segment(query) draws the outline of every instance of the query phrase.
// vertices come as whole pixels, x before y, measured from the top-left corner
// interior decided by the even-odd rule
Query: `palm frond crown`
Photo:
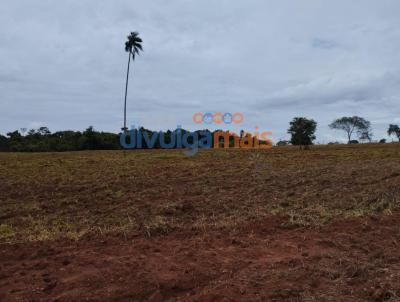
[[[139,37],[139,33],[137,32],[131,32],[129,36],[128,34],[127,40],[125,44],[125,50],[126,52],[130,52],[132,54],[132,58],[135,59],[135,55],[141,53],[139,52],[143,51],[143,48],[141,44],[143,42],[141,38]]]

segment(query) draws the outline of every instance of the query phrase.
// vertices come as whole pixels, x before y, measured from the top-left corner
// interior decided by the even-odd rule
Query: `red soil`
[[[256,225],[252,225],[235,234],[208,233],[196,234],[172,233],[168,235],[145,238],[141,236],[130,238],[119,237],[95,238],[86,238],[78,241],[5,245],[0,246],[0,301],[203,301],[394,301],[400,294],[400,256],[399,247],[400,239],[399,212],[389,216],[376,216],[357,220],[337,221],[321,229],[283,228],[279,218],[272,218]]]

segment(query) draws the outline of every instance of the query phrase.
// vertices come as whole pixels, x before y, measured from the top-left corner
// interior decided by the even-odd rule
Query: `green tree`
[[[332,129],[341,130],[345,131],[347,135],[348,141],[349,143],[352,139],[352,134],[357,133],[359,137],[364,138],[370,138],[371,134],[370,126],[370,122],[361,117],[355,116],[351,117],[344,117],[337,119],[328,126]]]
[[[39,134],[44,135],[49,135],[51,134],[50,130],[46,127],[40,127],[37,131]]]
[[[131,34],[126,38],[128,39],[125,44],[125,51],[128,52],[128,62],[126,80],[125,96],[124,105],[124,125],[122,129],[123,131],[127,131],[126,120],[127,97],[128,86],[129,76],[130,62],[132,57],[132,61],[134,61],[135,57],[136,54],[140,54],[140,51],[143,51],[142,44],[141,46],[142,40],[139,36],[139,32],[131,32]]]
[[[93,126],[89,126],[83,133],[82,138],[82,148],[86,150],[92,150],[101,149],[101,144],[100,139],[98,134],[99,133],[94,130]]]
[[[308,146],[313,144],[313,142],[316,138],[314,134],[317,126],[317,122],[312,119],[308,119],[304,117],[295,117],[290,123],[290,128],[288,129],[288,133],[291,134],[291,144],[293,145]]]
[[[15,132],[11,132],[7,133],[8,140],[10,151],[22,151],[23,147],[23,141],[24,137],[18,132],[20,131],[13,131]]]
[[[0,151],[9,151],[9,142],[7,138],[8,137],[6,137],[2,135],[0,135]]]
[[[391,124],[389,125],[388,134],[390,136],[395,135],[399,141],[400,143],[400,127],[397,125]]]

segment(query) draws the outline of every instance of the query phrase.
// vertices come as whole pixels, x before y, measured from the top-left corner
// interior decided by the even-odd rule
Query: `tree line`
[[[7,136],[0,135],[0,151],[5,152],[54,152],[71,151],[94,150],[118,150],[123,149],[120,142],[120,137],[121,133],[118,134],[105,132],[98,132],[91,126],[82,132],[78,131],[61,131],[53,133],[46,127],[42,127],[30,130],[22,129],[7,133]],[[149,148],[146,141],[145,137],[152,137],[155,132],[158,136],[162,135],[165,142],[170,142],[176,131],[178,131],[182,137],[187,133],[192,133],[184,129],[179,129],[157,132],[141,127],[137,129],[132,130],[135,134],[139,131],[141,134],[141,141],[139,149],[145,149]],[[211,139],[211,144],[214,144],[214,133],[219,132],[226,132],[228,131],[216,130],[212,132],[206,129],[193,132],[199,136],[207,134]],[[160,140],[156,140],[151,148],[161,149]],[[229,136],[229,145],[234,145],[235,135]],[[193,135],[188,138],[188,144],[193,144]],[[241,137],[245,135],[243,130],[240,134]],[[249,139],[254,139],[254,136],[251,135]],[[267,143],[260,140],[260,144]]]
[[[356,144],[360,141],[372,142],[373,133],[372,132],[371,123],[364,118],[357,116],[350,117],[344,117],[334,120],[329,126],[331,129],[344,131],[347,137],[349,144]],[[308,146],[313,144],[313,142],[316,138],[315,134],[317,127],[317,121],[303,117],[295,117],[290,123],[290,127],[287,132],[292,135],[290,142],[293,145],[297,145]],[[400,142],[400,128],[398,125],[390,124],[387,132],[389,136],[395,136]],[[277,145],[284,145],[290,143],[287,141],[280,141]],[[385,138],[380,140],[381,143],[386,142]],[[357,139],[354,138],[355,135]]]
[[[89,150],[113,150],[120,149],[119,140],[119,135],[113,133],[101,132],[95,131],[93,127],[88,127],[84,132],[76,131],[61,131],[53,133],[46,127],[41,127],[38,129],[32,129],[28,131],[23,129],[7,133],[7,136],[0,135],[0,151],[25,152],[49,152]]]
[[[52,133],[47,127],[41,127],[37,129],[21,129],[13,132],[9,132],[6,136],[0,135],[0,151],[7,152],[51,152],[70,151],[93,150],[117,150],[122,149],[120,142],[120,134],[96,131],[91,125],[84,132],[76,131],[60,131]],[[372,132],[371,123],[365,119],[357,116],[351,117],[343,117],[335,120],[328,126],[332,129],[342,131],[346,134],[349,144],[356,143],[363,141],[372,142]],[[287,133],[291,135],[290,141],[280,141],[276,145],[284,145],[288,144],[304,146],[312,145],[316,138],[315,134],[317,127],[317,122],[312,119],[301,117],[296,117],[290,122],[290,126]],[[394,136],[400,141],[400,125],[390,124],[387,132],[389,136]],[[170,141],[171,136],[176,130],[169,130],[165,132],[161,132],[166,141]],[[140,131],[148,134],[149,138],[154,132],[141,126]],[[199,130],[198,133],[206,131],[210,133],[212,138],[214,133],[222,130],[217,130],[213,132],[206,130]],[[143,139],[142,146],[146,149],[146,144]],[[160,144],[156,143],[154,148],[160,148]],[[183,135],[189,131],[181,129]],[[244,135],[243,130],[240,135]],[[230,140],[235,139],[231,136]]]

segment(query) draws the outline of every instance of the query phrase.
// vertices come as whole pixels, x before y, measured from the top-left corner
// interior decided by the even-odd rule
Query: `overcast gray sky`
[[[342,133],[330,130],[327,126],[333,119],[345,115],[360,115],[372,121],[376,140],[384,137],[389,123],[400,123],[400,0],[274,0],[159,0],[97,1],[3,0],[0,9],[0,133],[25,127],[48,126],[52,131],[69,129],[82,130],[92,124],[96,129],[117,132],[122,126],[123,100],[127,55],[124,51],[125,36],[132,30],[140,31],[145,51],[133,64],[128,97],[128,123],[155,129],[175,128],[177,124],[188,129],[199,128],[191,121],[194,112],[243,112],[246,121],[241,127],[251,132],[257,126],[264,130],[271,130],[275,141],[287,137],[288,122],[295,116],[314,118],[318,123],[317,141],[324,143],[345,138]]]

